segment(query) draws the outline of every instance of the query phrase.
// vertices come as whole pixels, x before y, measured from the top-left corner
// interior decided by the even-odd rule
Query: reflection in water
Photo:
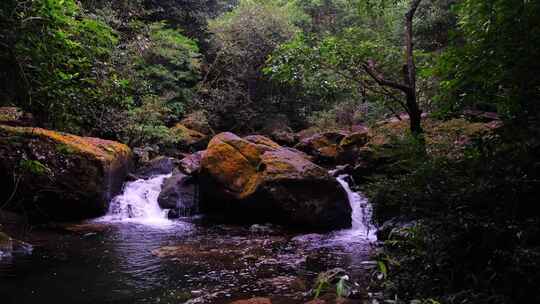
[[[228,303],[234,298],[257,296],[270,296],[281,297],[283,303],[297,303],[305,300],[304,292],[309,288],[318,273],[334,267],[344,267],[354,279],[361,282],[368,272],[364,261],[368,260],[372,244],[372,231],[356,226],[352,229],[326,234],[299,235],[275,226],[265,225],[254,225],[250,227],[211,224],[199,219],[187,221],[168,221],[158,213],[132,212],[137,217],[130,217],[125,204],[130,201],[136,209],[142,206],[152,207],[164,176],[159,176],[144,182],[138,181],[128,184],[123,195],[115,199],[117,204],[106,217],[81,225],[84,229],[34,231],[28,241],[36,246],[33,254],[0,261],[0,298],[3,304],[18,303],[182,303],[190,299],[191,303]],[[353,210],[366,201],[353,196],[351,202]]]

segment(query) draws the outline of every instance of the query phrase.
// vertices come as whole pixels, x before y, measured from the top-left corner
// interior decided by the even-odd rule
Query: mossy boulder
[[[198,131],[191,129],[180,123],[177,123],[172,129],[171,127],[171,132],[175,138],[176,143],[177,147],[180,151],[196,151],[204,149],[208,142],[209,136]]]
[[[351,211],[346,194],[337,181],[329,175],[326,170],[307,159],[303,153],[283,147],[263,136],[241,138],[231,133],[220,133],[212,139],[202,157],[200,178],[201,184],[201,203],[204,210],[216,214],[223,214],[236,221],[251,222],[273,222],[299,228],[305,230],[327,230],[351,226]]]
[[[0,201],[9,201],[8,208],[26,211],[32,218],[42,220],[71,220],[98,216],[106,212],[110,201],[120,190],[131,165],[132,153],[127,146],[116,142],[95,138],[77,136],[38,128],[24,127],[15,127],[0,125],[0,181],[3,185],[0,191]]]
[[[336,162],[340,164],[344,164],[354,162],[358,157],[362,149],[367,143],[369,140],[369,131],[366,127],[366,129],[353,132],[347,135],[340,141],[339,146],[339,152],[337,157]]]
[[[166,209],[174,209],[179,216],[190,216],[196,214],[198,211],[198,185],[195,181],[194,177],[186,175],[176,170],[172,173],[172,176],[164,180],[161,191],[158,198],[158,202],[161,208]]]
[[[305,138],[298,143],[295,148],[304,152],[314,157],[317,163],[326,164],[335,164],[343,150],[340,144],[341,142],[348,134],[344,132],[331,131],[331,132],[318,133],[309,137]]]
[[[201,111],[197,111],[187,115],[187,116],[180,121],[180,125],[181,124],[190,129],[201,133],[206,135],[210,135],[214,134],[214,132],[208,121],[207,115]]]

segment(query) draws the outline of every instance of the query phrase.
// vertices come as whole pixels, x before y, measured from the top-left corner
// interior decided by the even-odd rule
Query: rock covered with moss
[[[175,139],[177,147],[180,151],[197,151],[203,149],[207,144],[209,139],[208,135],[202,133],[198,131],[191,129],[180,123],[178,123],[170,130]]]
[[[366,127],[365,129],[349,131],[331,131],[314,133],[313,135],[305,137],[294,147],[312,156],[317,163],[323,165],[331,165],[348,163],[356,158],[358,153],[359,149],[366,145],[369,139],[369,131]],[[305,132],[309,135],[309,130]]]
[[[282,147],[264,136],[250,136],[243,139],[229,132],[216,135],[210,142],[202,157],[200,178],[201,184],[201,204],[206,211],[222,214],[234,219],[247,222],[264,221],[279,223],[308,230],[313,229],[326,230],[351,226],[351,211],[346,194],[337,181],[329,175],[326,170],[310,161],[304,154],[293,149]]]
[[[3,186],[0,195],[3,201],[8,201],[8,208],[25,212],[40,220],[67,220],[94,217],[106,212],[111,198],[120,191],[131,164],[132,152],[127,146],[116,142],[95,138],[77,136],[39,128],[23,127],[15,127],[0,125],[0,180]]]

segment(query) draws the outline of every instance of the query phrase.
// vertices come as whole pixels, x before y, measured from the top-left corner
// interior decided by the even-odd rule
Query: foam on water
[[[352,228],[337,231],[327,234],[319,234],[315,233],[296,236],[293,240],[300,243],[309,244],[309,247],[317,248],[326,247],[332,247],[336,246],[345,248],[350,247],[351,249],[358,245],[362,247],[366,244],[377,242],[376,229],[371,223],[372,209],[366,197],[360,193],[352,190],[347,179],[348,175],[339,175],[337,180],[346,192],[352,212],[351,211]]]
[[[123,193],[115,197],[111,202],[107,215],[96,220],[99,222],[121,222],[136,223],[160,227],[169,227],[175,223],[167,218],[167,211],[160,208],[158,202],[158,198],[163,181],[167,178],[171,176],[171,174],[153,176],[151,179],[141,179],[128,183],[124,186]]]
[[[372,208],[365,196],[358,192],[353,191],[346,179],[348,175],[340,175],[337,179],[347,194],[352,211],[351,215],[352,219],[352,228],[337,233],[336,237],[342,237],[345,239],[349,239],[353,240],[357,238],[362,238],[366,240],[373,241],[377,240],[375,227],[371,224]]]

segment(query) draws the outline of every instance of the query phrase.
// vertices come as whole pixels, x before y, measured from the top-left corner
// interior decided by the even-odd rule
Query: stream
[[[108,214],[101,218],[76,224],[55,226],[36,229],[23,238],[34,247],[31,254],[16,253],[12,256],[0,258],[0,302],[4,304],[25,303],[228,303],[234,300],[259,296],[270,297],[274,303],[303,303],[311,298],[307,294],[319,272],[338,267],[345,269],[358,289],[363,290],[371,265],[369,257],[376,240],[375,231],[368,223],[371,215],[370,205],[362,195],[351,191],[345,175],[337,178],[347,192],[352,209],[353,228],[324,234],[301,234],[268,224],[241,226],[215,224],[198,215],[172,220],[167,219],[165,210],[160,210],[157,200],[163,180],[170,175],[159,175],[146,180],[139,180],[127,183],[122,194],[113,200]]]

